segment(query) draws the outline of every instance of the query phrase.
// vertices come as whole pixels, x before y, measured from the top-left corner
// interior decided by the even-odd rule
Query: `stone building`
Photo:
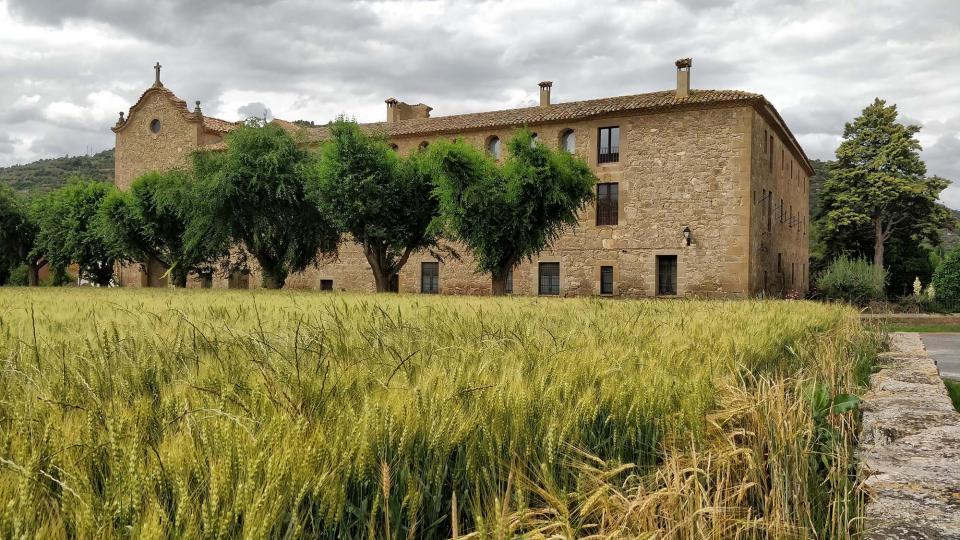
[[[552,82],[541,82],[539,106],[488,112],[433,117],[431,106],[386,100],[386,122],[365,124],[365,129],[385,134],[400,154],[415,152],[439,138],[462,138],[501,158],[506,140],[517,127],[527,127],[542,142],[582,155],[598,177],[596,202],[581,212],[580,222],[532,261],[525,261],[513,270],[511,287],[513,294],[736,297],[808,290],[809,181],[813,171],[804,152],[774,107],[761,95],[740,91],[690,89],[691,60],[677,61],[677,88],[652,93],[560,103],[551,100]],[[191,151],[223,149],[225,135],[238,124],[203,115],[198,101],[193,111],[161,83],[158,63],[155,82],[113,127],[116,137],[116,184],[123,190],[146,171],[184,166]],[[399,277],[400,292],[490,294],[490,276],[475,273],[472,259],[461,247],[462,260],[440,262],[423,252],[412,256]],[[373,291],[373,276],[359,246],[349,243],[342,245],[339,260],[289,276],[286,287],[324,290]],[[163,286],[163,268],[156,261],[124,268],[119,279],[126,286]],[[256,267],[247,273],[191,282],[191,286],[258,287],[260,282]],[[320,144],[327,135],[324,127],[303,127],[281,120],[272,121],[291,131],[299,131],[311,145]]]

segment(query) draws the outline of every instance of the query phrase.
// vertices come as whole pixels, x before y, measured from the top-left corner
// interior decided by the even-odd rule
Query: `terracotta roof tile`
[[[392,137],[423,135],[544,123],[579,120],[611,113],[644,110],[651,110],[712,104],[758,101],[764,99],[761,95],[742,91],[724,90],[693,90],[688,98],[678,99],[674,90],[555,104],[546,107],[539,106],[417,119],[401,120],[393,123],[381,122],[361,124],[364,129],[373,132],[379,132]],[[323,140],[328,136],[326,127],[302,128],[290,122],[276,119],[273,121],[291,132],[301,130],[306,133],[309,140]]]
[[[692,90],[687,98],[677,98],[674,90],[553,104],[546,107],[539,106],[417,119],[408,119],[390,123],[380,122],[361,124],[361,128],[372,133],[380,133],[390,137],[398,137],[455,133],[474,130],[503,128],[557,122],[582,120],[620,112],[651,111],[702,106],[736,104],[755,105],[759,109],[769,109],[774,120],[782,124],[788,138],[792,140],[805,161],[806,156],[775,110],[761,94],[732,90]],[[290,132],[302,134],[310,143],[328,139],[328,130],[325,126],[303,127],[284,120],[276,119],[272,121]],[[218,149],[211,144],[206,149]]]
[[[554,104],[546,107],[539,106],[423,119],[408,119],[389,124],[379,122],[390,136],[399,136],[432,133],[454,132],[475,129],[484,129],[569,120],[579,120],[611,113],[642,110],[661,109],[695,105],[747,101],[762,99],[760,95],[746,92],[721,90],[693,90],[688,98],[677,99],[675,90]]]
[[[239,123],[231,122],[217,118],[204,116],[203,118],[204,124],[204,128],[209,131],[213,131],[219,133],[225,133],[231,131],[239,126]]]

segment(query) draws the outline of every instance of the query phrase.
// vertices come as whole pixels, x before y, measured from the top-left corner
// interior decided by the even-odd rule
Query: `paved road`
[[[922,333],[920,335],[924,345],[930,355],[936,362],[941,376],[947,378],[956,380],[960,380],[960,333]]]

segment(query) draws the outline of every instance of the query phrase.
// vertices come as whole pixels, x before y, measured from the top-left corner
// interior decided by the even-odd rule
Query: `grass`
[[[853,455],[856,415],[831,411],[832,396],[858,392],[879,342],[862,329],[855,310],[803,302],[615,301],[521,298],[501,299],[232,291],[0,289],[0,537],[76,537],[223,538],[306,537],[346,538],[567,536],[689,538],[846,538],[860,531],[863,499]]]
[[[952,402],[955,409],[960,413],[960,381],[957,381],[949,379],[943,379],[949,396]]]

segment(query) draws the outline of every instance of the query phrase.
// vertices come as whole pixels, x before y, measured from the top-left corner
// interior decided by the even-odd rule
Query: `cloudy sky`
[[[930,172],[958,181],[943,196],[948,205],[960,209],[960,2],[953,0],[660,0],[630,2],[545,0],[476,1],[160,0],[0,0],[0,165],[104,150],[114,143],[109,127],[153,81],[153,63],[161,61],[163,82],[189,103],[199,99],[206,114],[232,120],[269,110],[274,117],[326,121],[343,112],[367,122],[385,118],[385,97],[430,104],[438,115],[532,105],[537,99],[537,81],[554,80],[553,100],[562,101],[668,89],[675,84],[673,60],[693,56],[693,87],[762,92],[781,112],[811,158],[831,159],[845,123],[877,96],[898,104],[903,120],[922,124],[921,140]]]

